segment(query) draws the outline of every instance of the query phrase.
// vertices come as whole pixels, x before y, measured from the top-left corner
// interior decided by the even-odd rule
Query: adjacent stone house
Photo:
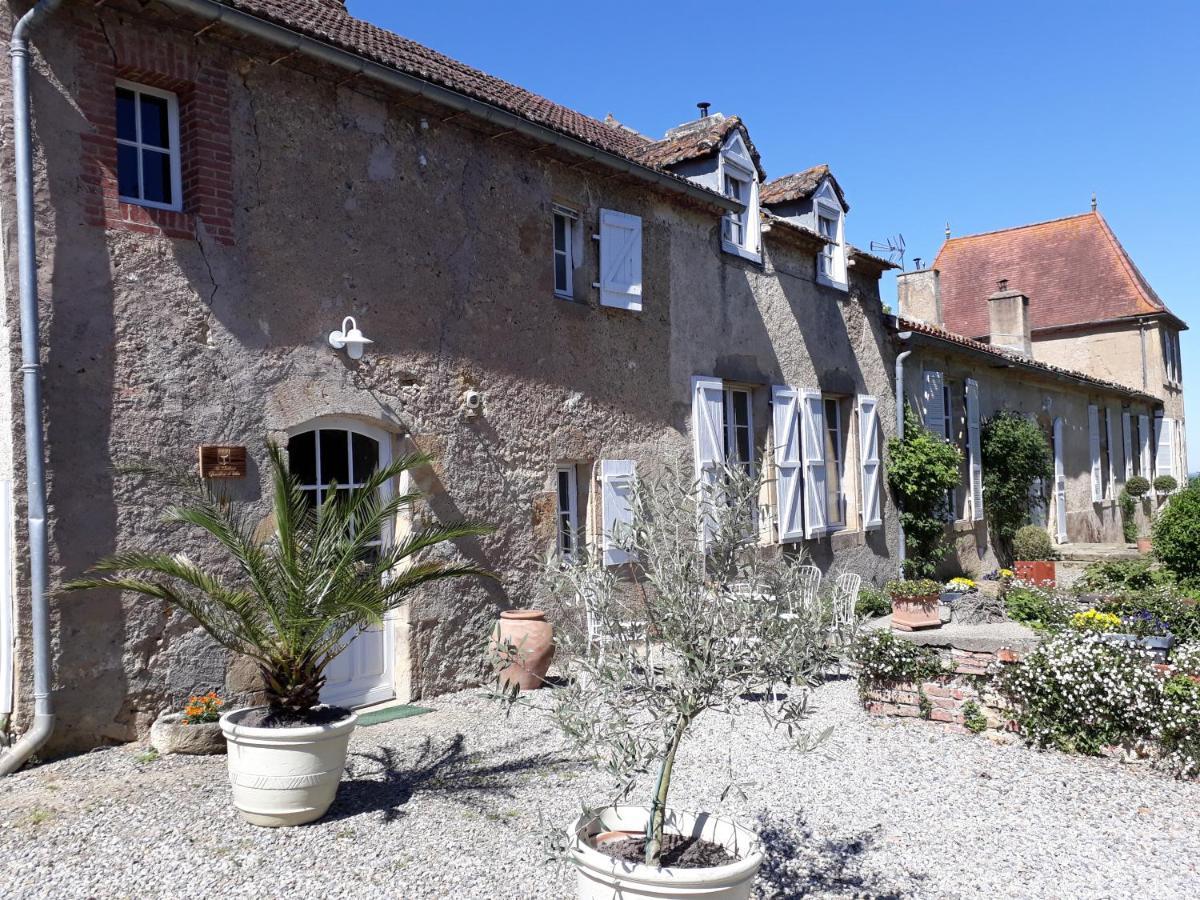
[[[1021,228],[947,240],[932,268],[902,273],[898,279],[899,331],[906,332],[913,356],[904,376],[907,395],[928,426],[963,448],[963,485],[950,496],[950,525],[959,553],[947,564],[977,571],[995,567],[995,558],[986,530],[977,434],[979,423],[1001,409],[1022,411],[1040,424],[1054,453],[1054,483],[1037,486],[1046,512],[1042,521],[1059,544],[1124,541],[1118,496],[1129,477],[1172,474],[1181,484],[1186,478],[1181,362],[1177,333],[1187,326],[1170,312],[1147,283],[1097,211],[1088,214]],[[1136,510],[1139,528],[1146,529],[1154,500],[1146,499]]]
[[[209,546],[159,523],[172,494],[153,480],[118,476],[115,466],[133,460],[192,465],[201,446],[247,449],[247,472],[230,489],[267,512],[262,483],[266,441],[280,441],[313,496],[413,447],[435,453],[436,464],[414,476],[430,499],[414,516],[468,517],[497,525],[495,535],[457,549],[499,573],[498,583],[459,582],[426,591],[379,630],[361,634],[330,674],[327,699],[352,704],[419,697],[475,682],[482,645],[498,610],[528,602],[535,560],[554,549],[622,562],[604,535],[629,512],[625,492],[638,471],[682,454],[705,480],[725,461],[769,472],[759,520],[762,543],[879,581],[895,571],[896,515],[882,486],[882,448],[895,420],[892,336],[880,306],[878,279],[890,264],[848,245],[843,191],[826,168],[770,182],[743,121],[706,114],[659,140],[579,114],[348,15],[337,0],[114,0],[101,4],[66,1],[37,27],[31,84],[48,494],[55,753],[138,737],[162,708],[196,690],[248,691],[254,678],[173,610],[120,594],[56,595],[55,587],[119,547],[168,548],[209,560]],[[20,732],[30,707],[29,562],[17,324],[16,259],[5,255],[4,333],[10,369],[0,388],[0,509],[8,572],[0,588],[0,715]],[[11,133],[6,131],[1,201],[4,246],[13,247]],[[356,326],[373,341],[357,359],[329,339]],[[5,4],[6,26],[29,4]]]

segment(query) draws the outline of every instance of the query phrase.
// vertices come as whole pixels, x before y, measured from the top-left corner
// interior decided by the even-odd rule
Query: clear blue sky
[[[656,3],[468,2],[396,3],[391,0],[349,0],[350,12],[587,114],[602,118],[607,113],[651,136],[695,116],[697,100],[712,101],[714,111],[743,116],[771,177],[828,161],[853,205],[847,224],[849,239],[860,247],[902,232],[911,256],[933,259],[948,222],[955,234],[974,233],[1087,211],[1093,190],[1107,220],[1165,303],[1195,329],[1183,335],[1190,470],[1200,470],[1200,294],[1196,270],[1200,247],[1200,2],[860,2]],[[895,296],[889,280],[884,300]]]

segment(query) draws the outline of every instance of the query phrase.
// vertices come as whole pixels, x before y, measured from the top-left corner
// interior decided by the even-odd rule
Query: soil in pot
[[[320,725],[328,725],[342,721],[351,716],[351,711],[343,707],[322,705],[301,713],[268,707],[259,707],[248,710],[238,720],[239,725],[248,727],[265,728],[285,728]]]
[[[666,868],[708,868],[726,865],[737,861],[723,846],[700,838],[667,833],[663,837],[663,844],[659,866]],[[644,863],[646,839],[644,835],[599,842],[595,848],[601,853],[624,862],[639,864]]]

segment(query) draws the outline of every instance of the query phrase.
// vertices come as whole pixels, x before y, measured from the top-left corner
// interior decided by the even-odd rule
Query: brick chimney
[[[937,269],[927,268],[901,272],[897,277],[897,288],[898,310],[900,316],[943,328],[943,314],[939,275]]]
[[[1028,358],[1032,358],[1031,329],[1029,315],[1029,298],[1019,291],[1009,289],[1007,279],[1000,279],[997,284],[997,291],[988,297],[989,323],[989,344],[1010,350]]]

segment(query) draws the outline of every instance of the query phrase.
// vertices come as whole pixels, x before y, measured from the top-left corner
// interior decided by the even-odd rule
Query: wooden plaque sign
[[[204,478],[241,478],[247,475],[247,462],[246,447],[240,446],[200,445],[199,450],[200,475]]]

